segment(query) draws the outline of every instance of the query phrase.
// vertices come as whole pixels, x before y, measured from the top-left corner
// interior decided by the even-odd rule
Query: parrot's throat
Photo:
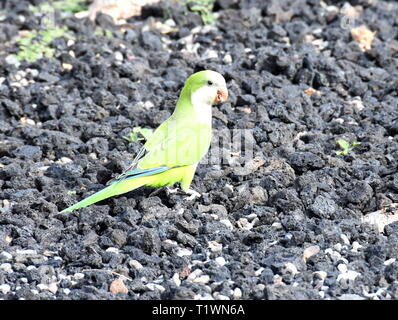
[[[191,102],[195,116],[195,118],[198,122],[205,123],[211,126],[212,122],[212,106],[211,97],[207,91],[200,89],[196,91],[191,95]]]
[[[197,104],[192,103],[195,114],[195,116],[198,122],[205,123],[211,125],[212,119],[212,111],[211,104],[201,104],[195,103]]]

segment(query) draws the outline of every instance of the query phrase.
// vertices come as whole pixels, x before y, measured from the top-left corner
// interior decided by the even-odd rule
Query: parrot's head
[[[226,82],[223,76],[219,73],[214,71],[209,70],[205,70],[192,74],[187,80],[185,86],[190,88],[191,97],[191,101],[201,104],[210,105],[214,103],[227,101],[228,95],[228,91],[226,86]]]

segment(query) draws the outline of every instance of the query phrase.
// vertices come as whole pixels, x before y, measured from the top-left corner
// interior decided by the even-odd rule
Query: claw
[[[185,200],[192,201],[196,199],[196,198],[200,198],[201,196],[201,194],[192,189],[189,189],[185,192],[188,194],[190,194],[190,196],[183,199]]]

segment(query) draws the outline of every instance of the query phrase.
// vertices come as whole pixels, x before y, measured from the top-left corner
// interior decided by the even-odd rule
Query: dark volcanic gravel
[[[351,0],[359,16],[346,22],[344,15],[345,2],[302,0],[267,1],[257,0],[217,0],[215,8],[218,19],[214,25],[203,26],[200,17],[165,1],[144,10],[142,17],[129,19],[125,30],[115,27],[105,15],[98,16],[95,24],[86,19],[57,16],[57,23],[68,27],[75,40],[60,38],[51,42],[57,57],[18,63],[9,56],[17,51],[15,40],[19,31],[40,28],[40,16],[28,10],[29,1],[7,0],[2,2],[0,30],[0,299],[378,299],[398,299],[398,212],[398,141],[398,4],[393,1]],[[142,144],[123,139],[135,125],[153,129],[172,113],[177,96],[187,76],[205,68],[217,70],[226,78],[230,94],[229,102],[214,107],[214,130],[245,129],[251,134],[256,161],[233,158],[230,164],[199,165],[192,187],[203,195],[195,201],[187,201],[184,194],[160,192],[152,196],[153,189],[144,188],[71,213],[59,214],[61,210],[104,186],[108,180],[125,169]],[[362,51],[351,36],[350,28],[365,25],[376,34],[370,50]],[[338,139],[361,143],[346,154],[336,154]],[[155,21],[175,26],[173,32],[165,33],[153,28]],[[108,29],[108,37],[93,31],[101,26]],[[306,90],[311,87],[318,91],[310,96]]]

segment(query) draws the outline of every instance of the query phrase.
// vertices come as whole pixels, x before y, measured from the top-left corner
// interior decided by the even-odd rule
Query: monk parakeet
[[[160,125],[148,139],[127,170],[109,182],[107,187],[66,209],[61,212],[72,211],[89,205],[110,197],[131,191],[142,186],[149,186],[154,187],[169,186],[179,182],[183,191],[188,192],[191,183],[198,164],[201,159],[208,151],[211,141],[212,113],[211,107],[213,103],[227,101],[228,93],[225,80],[221,74],[210,70],[206,70],[195,73],[188,78],[181,92],[174,111],[172,115]]]

